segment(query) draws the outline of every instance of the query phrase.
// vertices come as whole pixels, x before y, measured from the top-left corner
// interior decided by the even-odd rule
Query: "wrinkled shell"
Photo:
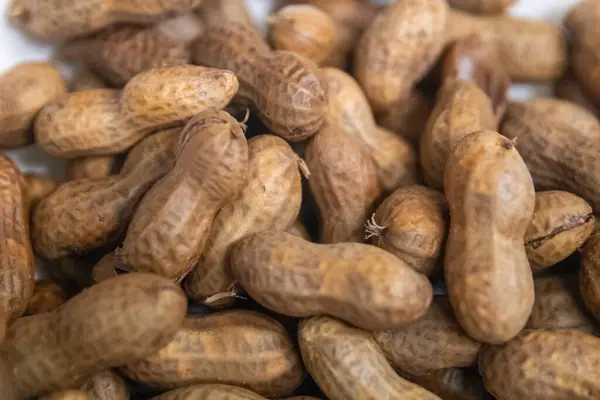
[[[328,317],[314,317],[301,323],[299,330],[299,342],[302,356],[308,371],[326,395],[332,400],[371,400],[392,399],[415,400],[432,400],[439,399],[436,395],[403,379],[393,370],[376,343],[370,333],[352,327],[344,323]]]
[[[357,47],[355,57],[355,74],[375,112],[385,110],[409,95],[413,85],[428,71],[440,53],[444,43],[446,22],[448,11],[447,3],[442,0],[400,0],[380,12],[366,30]]]
[[[66,84],[58,69],[50,63],[44,62],[29,62],[19,64],[0,75],[0,148],[10,148],[24,146],[33,142],[31,128],[38,113],[45,105],[57,99],[67,92]]]
[[[145,139],[130,152],[120,174],[102,179],[84,179],[71,181],[62,185],[48,197],[42,200],[36,208],[33,217],[33,240],[37,253],[48,259],[55,259],[71,254],[84,253],[101,247],[114,245],[121,239],[132,217],[137,205],[151,186],[172,168],[175,158],[174,147],[182,128],[174,128],[153,135]],[[73,221],[78,221],[74,226]]]
[[[67,165],[67,175],[69,180],[76,180],[88,178],[91,179],[102,179],[119,173],[123,163],[121,157],[114,155],[102,155],[98,156],[90,156],[71,159]]]
[[[534,214],[524,237],[525,246],[531,266],[534,271],[550,267],[565,259],[583,245],[594,229],[595,221],[591,206],[584,200],[570,193],[562,191],[546,191],[536,193]]]
[[[449,5],[453,8],[460,9],[472,13],[493,14],[497,14],[502,12],[517,0],[448,0]]]
[[[156,397],[152,400],[266,400],[265,398],[246,389],[234,386],[214,384],[208,384],[206,385],[195,385],[184,388],[173,390]]]
[[[417,90],[413,90],[408,98],[403,100],[386,110],[376,115],[377,121],[382,127],[393,132],[407,140],[415,147],[419,146],[420,138],[424,131],[430,114],[434,105],[426,96]]]
[[[68,301],[64,306],[53,312],[23,318],[11,326],[7,333],[7,339],[0,347],[0,355],[13,374],[12,381],[17,392],[22,398],[82,384],[94,374],[108,367],[120,365],[145,356],[167,344],[173,337],[183,322],[187,308],[187,300],[179,287],[164,279],[153,275],[132,273],[97,284]]]
[[[267,308],[288,316],[302,317],[325,314],[339,318],[367,330],[380,330],[391,329],[415,321],[425,314],[431,302],[432,288],[425,276],[417,273],[396,257],[374,246],[355,243],[348,243],[328,245],[314,244],[286,232],[269,231],[246,237],[235,244],[230,252],[230,263],[235,277],[252,298]]]
[[[30,299],[27,307],[26,314],[31,315],[40,314],[56,310],[66,302],[67,298],[63,290],[58,284],[51,282],[37,282],[35,286],[35,290],[32,297]]]
[[[230,311],[207,316],[187,318],[183,326],[169,344],[157,352],[141,360],[127,365],[122,371],[130,378],[153,386],[171,388],[203,383],[224,383],[243,387],[268,397],[280,397],[291,393],[302,381],[304,372],[300,358],[290,338],[282,325],[269,317],[250,311]]]
[[[231,116],[223,111],[206,111],[195,116],[186,126],[180,135],[177,151],[175,166],[166,176],[153,186],[140,203],[129,226],[124,243],[117,253],[117,263],[122,269],[153,273],[175,280],[183,278],[199,260],[209,235],[215,215],[229,200],[236,196],[246,179],[248,164],[248,149],[246,140],[240,124]]]
[[[600,321],[600,233],[594,233],[588,240],[583,248],[579,279],[580,283],[580,288],[583,299],[589,311],[593,314],[597,321]]]
[[[204,301],[208,305],[214,304],[210,297],[232,290],[233,278],[227,259],[229,250],[234,242],[249,234],[265,231],[285,229],[295,221],[299,213],[302,200],[302,191],[299,167],[301,160],[284,140],[274,135],[264,135],[253,138],[248,144],[248,179],[238,195],[226,204],[219,212],[214,221],[202,256],[198,264],[187,278],[185,285],[186,292],[191,299]]]
[[[600,124],[595,116],[572,103],[550,98],[540,98],[527,102],[517,102],[509,104],[500,131],[505,136],[511,139],[516,139],[516,148],[525,161],[538,190],[566,190],[587,200],[595,211],[600,211],[600,158],[596,155],[600,154]]]
[[[445,400],[478,400],[487,399],[483,382],[478,372],[474,370],[463,368],[451,368],[442,370],[433,371],[426,374],[417,376],[404,373],[400,374],[406,379],[434,393]]]
[[[474,338],[486,343],[502,343],[516,336],[525,325],[533,307],[534,297],[533,281],[523,242],[523,237],[533,214],[535,195],[532,179],[513,142],[492,131],[482,131],[469,135],[461,140],[448,160],[445,176],[445,192],[451,215],[450,230],[445,255],[445,280],[450,300],[461,326]]]
[[[276,134],[290,141],[302,141],[314,135],[321,126],[327,109],[326,85],[318,67],[311,61],[291,52],[283,51],[272,51],[253,27],[234,21],[228,21],[224,24],[214,25],[192,45],[193,60],[199,64],[233,71],[237,77],[240,86],[236,98],[239,103],[250,105],[267,126]]]
[[[237,80],[232,72],[188,65],[153,69],[139,74],[120,91],[111,89],[99,89],[73,93],[45,106],[36,121],[35,128],[36,140],[43,151],[55,156],[66,157],[113,154],[126,150],[152,132],[164,128],[183,124],[194,115],[210,109],[219,109],[227,105],[238,89]]]
[[[159,20],[166,15],[188,11],[202,4],[202,0],[136,0],[122,1],[100,0],[49,0],[42,2],[35,0],[12,0],[8,13],[10,22],[16,27],[28,33],[45,40],[58,41],[84,35],[117,23],[151,23]]]
[[[374,338],[393,367],[407,373],[420,375],[434,370],[457,367],[467,367],[475,364],[481,343],[473,339],[466,334],[456,320],[449,302],[446,297],[435,297],[426,315],[421,319],[409,325],[387,331],[373,332]]]
[[[95,396],[96,399],[101,400],[129,400],[129,391],[124,380],[115,372],[111,370],[104,370],[106,371],[99,372],[95,374],[85,383],[81,386],[81,390],[85,391],[91,396]]]
[[[379,207],[371,220],[367,221],[367,237],[371,235],[371,243],[395,255],[416,271],[429,276],[434,272],[436,262],[439,256],[447,234],[447,225],[446,221],[447,205],[443,194],[423,186],[407,186],[397,190],[385,200]]]
[[[58,186],[58,182],[52,178],[44,175],[28,173],[22,175],[22,184],[29,200],[30,208],[36,207],[37,203],[51,194]]]
[[[491,346],[482,350],[479,363],[479,368],[487,390],[499,400],[517,400],[540,399],[548,400],[577,399],[597,399],[600,395],[600,387],[598,383],[600,376],[600,355],[598,351],[600,339],[576,330],[553,331],[549,330],[535,330],[526,333],[502,346]]]

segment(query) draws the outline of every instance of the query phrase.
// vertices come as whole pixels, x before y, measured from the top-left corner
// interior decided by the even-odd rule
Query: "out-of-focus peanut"
[[[414,375],[401,373],[402,377],[434,393],[445,400],[478,400],[487,399],[486,393],[482,379],[476,369],[460,368],[450,368],[448,369],[436,370],[423,375]]]
[[[51,282],[37,282],[35,286],[35,290],[33,295],[30,299],[27,307],[26,314],[31,315],[40,314],[56,310],[67,301],[66,295],[62,289],[58,284]]]
[[[496,14],[501,13],[508,7],[517,0],[448,0],[449,5],[453,8],[460,9],[464,11],[472,13],[491,14]]]
[[[597,114],[599,111],[592,98],[589,92],[582,81],[577,78],[572,71],[568,70],[559,80],[555,82],[554,89],[554,96],[560,99],[572,102],[592,113]]]
[[[419,144],[421,136],[424,132],[427,121],[434,105],[433,102],[418,90],[412,90],[408,98],[402,100],[386,110],[377,114],[376,119],[381,126],[391,131],[407,140],[416,148]]]
[[[86,90],[107,88],[107,83],[99,76],[94,72],[86,68],[79,67],[75,72],[69,83],[70,92],[86,91]]]
[[[230,22],[234,22],[244,24],[249,27],[256,28],[246,4],[247,2],[243,0],[204,0],[203,5],[196,11],[201,18],[206,26],[217,25],[225,25]]]
[[[49,196],[58,186],[58,182],[52,178],[41,174],[26,173],[22,175],[22,184],[29,200],[30,208],[34,208],[41,200]]]
[[[101,155],[99,156],[91,156],[75,158],[70,160],[67,165],[67,175],[69,180],[90,179],[101,179],[118,174],[123,165],[123,158],[116,155]]]
[[[92,270],[92,280],[96,283],[115,277],[119,275],[116,268],[116,258],[114,252],[110,252],[101,258],[94,266]]]

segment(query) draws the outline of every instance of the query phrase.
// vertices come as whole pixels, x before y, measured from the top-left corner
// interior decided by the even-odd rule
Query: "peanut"
[[[123,158],[115,155],[101,155],[99,156],[90,156],[70,159],[67,165],[67,175],[69,180],[92,179],[101,179],[106,178],[112,175],[118,174],[122,167],[123,163]]]
[[[21,173],[12,161],[4,155],[0,155],[0,220],[2,221],[0,233],[0,344],[4,338],[6,327],[25,313],[29,301],[34,291],[34,262],[29,231],[29,211],[27,194],[21,183]]]
[[[508,7],[516,1],[514,0],[448,0],[450,7],[473,13],[492,14],[497,14],[502,12]]]
[[[189,275],[184,286],[189,297],[203,302],[208,305],[227,305],[233,299],[223,298],[223,293],[230,292],[233,284],[233,277],[227,261],[228,251],[233,243],[249,234],[270,230],[283,230],[292,224],[298,216],[302,199],[302,191],[299,165],[304,163],[284,140],[273,135],[264,135],[252,138],[248,144],[248,177],[240,193],[220,210],[214,221],[201,258],[198,264]]]
[[[189,63],[191,55],[184,42],[173,40],[153,27],[126,26],[110,27],[89,37],[75,39],[63,45],[61,51],[69,60],[82,62],[115,86],[123,86],[136,75],[144,71],[154,68],[181,65]]]
[[[510,139],[516,139],[516,148],[525,161],[538,190],[565,190],[583,198],[590,203],[594,211],[600,211],[600,166],[597,155],[600,150],[600,124],[595,116],[572,103],[550,98],[540,98],[527,102],[516,102],[509,104],[500,130],[502,134]]]
[[[295,222],[286,229],[286,232],[291,234],[302,238],[309,241],[311,240],[311,237],[309,233],[304,225],[300,219],[297,219]]]
[[[383,399],[428,400],[440,399],[436,395],[403,379],[393,370],[370,334],[329,317],[315,317],[301,322],[299,330],[299,343],[302,357],[309,372],[326,395],[332,400],[379,400]]]
[[[377,114],[376,119],[381,126],[395,133],[410,142],[414,147],[418,147],[422,133],[425,129],[426,124],[434,105],[424,94],[417,90],[412,90],[408,98],[402,100],[398,103],[386,110]]]
[[[5,365],[3,361],[0,358],[0,395],[3,400],[20,400],[16,396],[15,392],[14,392],[12,384],[10,380],[10,374]]]
[[[81,390],[87,392],[90,396],[94,396],[99,400],[129,400],[129,391],[123,379],[115,372],[111,370],[105,370],[95,374],[85,383],[81,386]]]
[[[249,27],[256,28],[245,1],[241,0],[204,0],[203,4],[197,11],[206,26],[217,25],[225,25],[231,22],[243,23]]]
[[[33,296],[30,299],[27,307],[26,314],[31,315],[41,314],[53,311],[63,305],[67,300],[66,296],[62,289],[58,284],[51,282],[37,282]]]
[[[31,131],[34,121],[40,110],[47,104],[55,100],[67,92],[66,84],[57,68],[47,62],[29,62],[17,65],[0,76],[0,147],[9,148],[24,146],[33,142]]]
[[[583,248],[579,276],[581,294],[588,310],[593,314],[597,321],[600,321],[600,284],[598,286],[600,270],[600,233],[595,232],[588,240]]]
[[[449,297],[458,320],[468,334],[479,341],[495,344],[504,342],[516,336],[525,325],[533,307],[534,299],[533,279],[524,246],[523,237],[533,214],[535,199],[534,186],[530,175],[513,142],[492,131],[482,131],[468,135],[458,143],[448,161],[445,174],[445,193],[449,205],[451,220],[445,256],[445,279]]]
[[[355,76],[362,87],[373,109],[377,112],[386,110],[399,101],[409,96],[412,87],[431,67],[442,50],[448,9],[446,2],[442,0],[399,0],[379,13],[364,33],[357,47],[355,57]]]
[[[233,71],[239,80],[240,87],[236,97],[238,103],[251,105],[262,120],[272,132],[292,142],[302,141],[314,135],[322,124],[327,108],[326,85],[318,67],[313,62],[294,53],[282,51],[272,51],[253,27],[234,21],[227,21],[227,23],[211,25],[210,29],[192,45],[193,60],[199,64]]]
[[[415,270],[428,276],[432,275],[435,271],[436,264],[446,237],[447,231],[446,217],[447,211],[446,201],[443,194],[423,186],[414,186],[401,187],[384,200],[370,220],[366,222],[367,239],[371,238],[371,243],[395,255]]]
[[[487,399],[485,389],[481,378],[477,371],[473,371],[465,368],[449,368],[430,372],[424,375],[411,375],[404,373],[401,374],[404,378],[434,393],[445,400],[478,400]]]
[[[525,247],[529,261],[533,270],[538,271],[552,266],[565,259],[583,245],[594,229],[595,221],[591,206],[584,200],[570,193],[561,191],[546,191],[536,193],[535,207],[533,217],[524,235]]]
[[[63,391],[58,391],[50,394],[46,396],[41,397],[40,400],[96,400],[83,391],[77,390],[61,390]]]
[[[549,22],[535,21],[511,17],[503,15],[495,16],[476,16],[460,11],[451,11],[448,16],[446,35],[449,42],[475,34],[496,51],[498,58],[506,70],[511,79],[518,81],[539,81],[556,80],[564,73],[567,63],[567,51],[565,42],[559,29]]]
[[[188,65],[153,69],[139,74],[120,91],[111,89],[100,89],[73,93],[45,106],[36,121],[35,128],[36,139],[42,150],[54,156],[69,157],[112,154],[121,152],[129,148],[152,132],[184,123],[193,116],[206,110],[223,108],[235,94],[238,86],[236,79],[232,72]]]
[[[27,173],[22,175],[22,183],[24,187],[24,190],[29,200],[30,208],[34,208],[41,200],[49,196],[58,186],[58,182],[50,177],[38,174]]]
[[[425,314],[431,302],[432,288],[425,276],[419,274],[393,255],[373,246],[355,243],[345,243],[329,245],[314,244],[284,232],[268,231],[245,237],[234,245],[230,254],[230,263],[235,277],[252,298],[267,308],[285,315],[300,317],[319,315],[331,315],[368,330],[382,330],[391,329],[415,321]]]
[[[534,280],[535,296],[535,301],[533,309],[525,328],[528,329],[577,329],[592,333],[599,332],[594,323],[593,319],[588,316],[579,289],[577,275],[567,275],[565,276],[556,276],[538,277]]]
[[[96,283],[118,276],[119,274],[116,269],[116,258],[114,252],[110,252],[101,258],[99,262],[95,264],[92,270],[92,280]]]
[[[21,397],[33,396],[82,384],[94,374],[109,367],[121,365],[146,356],[166,345],[173,337],[183,322],[186,313],[187,301],[182,291],[173,283],[154,275],[133,273],[102,282],[74,297],[58,310],[21,319],[9,328],[6,341],[0,346],[0,353],[12,375],[13,386]]]
[[[137,0],[125,1],[103,0],[49,0],[42,3],[36,0],[12,0],[9,10],[9,19],[12,24],[26,32],[42,39],[58,41],[84,35],[98,30],[110,25],[120,23],[151,23],[161,19],[165,15],[186,11],[194,8],[201,4],[203,0]]]
[[[175,158],[174,147],[181,128],[174,128],[150,136],[144,140],[131,151],[121,172],[117,175],[98,180],[86,179],[71,181],[62,185],[36,207],[33,218],[33,239],[36,250],[43,257],[51,260],[71,254],[85,253],[106,246],[115,245],[121,239],[134,212],[137,204],[154,183],[167,173],[172,166]],[[73,221],[78,221],[77,225],[73,226]]]
[[[165,393],[160,396],[154,398],[153,400],[266,400],[265,398],[246,389],[238,387],[219,384],[207,384],[205,385],[195,385],[184,388],[173,390]]]
[[[535,330],[527,332],[502,346],[491,346],[482,350],[479,363],[479,368],[487,390],[499,400],[514,400],[537,399],[551,400],[566,399],[596,399],[600,394],[600,390],[598,386],[600,357],[597,350],[600,345],[600,339],[576,330],[553,331],[549,330]]]
[[[99,76],[94,72],[86,68],[78,68],[75,72],[72,78],[69,83],[70,92],[86,91],[86,90],[107,88],[107,83]]]
[[[145,195],[133,217],[123,245],[117,252],[117,264],[123,268],[144,272],[150,272],[179,281],[197,264],[208,239],[213,221],[218,211],[239,192],[246,179],[248,164],[248,149],[246,140],[240,124],[231,116],[223,111],[205,111],[191,119],[181,133],[177,147],[176,161],[173,169]]]
[[[572,71],[568,71],[554,84],[554,97],[574,103],[590,112],[594,114],[598,114],[598,109],[593,100],[589,91],[582,81],[577,78]]]
[[[163,35],[174,41],[183,42],[186,46],[192,43],[196,39],[204,33],[205,25],[201,18],[194,13],[196,12],[187,12],[159,22],[155,25],[155,29]]]
[[[131,379],[155,386],[171,388],[203,383],[220,383],[240,386],[268,397],[280,397],[290,393],[301,383],[304,371],[299,355],[282,325],[270,318],[252,311],[230,311],[197,318],[187,318],[183,326],[169,344],[157,352],[141,360],[128,364],[124,369],[124,373]]]
[[[421,319],[409,325],[386,331],[373,332],[373,337],[393,367],[409,374],[422,375],[434,370],[458,367],[467,367],[475,364],[481,343],[473,339],[466,334],[457,322],[447,298],[435,296],[433,301],[426,315]]]

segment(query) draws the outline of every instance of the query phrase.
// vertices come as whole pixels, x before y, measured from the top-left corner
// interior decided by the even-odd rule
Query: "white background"
[[[31,40],[9,26],[3,19],[0,25],[0,73],[17,63],[24,61],[45,60],[51,57],[52,51],[50,46]],[[518,0],[516,4],[510,10],[511,14],[529,18],[547,20],[559,25],[566,11],[580,0]],[[63,175],[64,164],[58,160],[52,160],[33,146],[26,148],[11,151],[10,156],[18,162],[25,171],[48,172],[60,179]],[[547,87],[539,86],[535,87],[520,85],[511,89],[511,97],[518,99],[549,93]],[[257,21],[263,20],[272,2],[268,0],[247,0],[253,15]],[[0,7],[4,16],[11,0],[0,0]],[[383,0],[377,2],[384,3],[387,1]],[[42,2],[47,0],[37,0]]]

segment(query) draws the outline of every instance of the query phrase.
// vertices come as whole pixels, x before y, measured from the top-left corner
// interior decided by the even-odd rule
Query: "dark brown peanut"
[[[184,388],[173,390],[156,397],[152,400],[266,400],[265,398],[251,391],[239,387],[217,384],[207,384],[205,385],[195,385]]]
[[[215,218],[203,253],[197,266],[192,270],[185,283],[185,291],[191,299],[202,301],[208,305],[216,306],[230,304],[232,299],[222,295],[232,291],[233,278],[227,259],[231,245],[248,234],[271,230],[283,230],[292,224],[297,218],[302,200],[302,190],[299,166],[304,163],[284,140],[274,135],[263,135],[251,139],[248,144],[248,177],[239,194],[228,202],[219,212]]]
[[[432,288],[426,277],[414,271],[402,261],[391,254],[374,246],[355,243],[347,243],[328,245],[314,244],[284,232],[270,231],[248,236],[234,244],[230,254],[230,263],[235,277],[252,298],[267,308],[285,315],[303,317],[324,314],[334,316],[367,330],[382,330],[391,329],[415,321],[425,314],[431,302]]]
[[[58,186],[58,182],[52,178],[41,174],[26,173],[22,175],[22,184],[29,200],[30,208],[34,208],[41,200],[49,196]]]
[[[82,290],[92,285],[93,281],[91,275],[91,270],[93,265],[90,260],[83,256],[68,256],[53,260],[50,264],[50,273],[53,281],[59,284],[65,293],[70,297],[78,293]]]
[[[37,282],[35,286],[35,290],[33,295],[30,299],[27,307],[26,314],[31,315],[40,314],[56,310],[66,302],[67,298],[63,290],[58,284],[51,282]]]
[[[22,318],[7,331],[7,339],[0,347],[0,353],[12,375],[12,382],[19,396],[24,397],[33,396],[82,384],[94,374],[109,367],[121,365],[146,356],[166,345],[174,336],[184,320],[187,308],[187,300],[179,287],[165,279],[147,274],[131,273],[99,283],[68,301],[64,306],[53,312]]]
[[[302,141],[314,135],[322,124],[327,110],[327,101],[326,84],[318,67],[311,61],[291,52],[281,51],[272,51],[253,26],[228,20],[226,24],[214,24],[192,46],[192,53],[194,61],[199,64],[233,71],[237,76],[240,86],[236,98],[238,103],[251,105],[266,125],[276,134],[290,141]]]
[[[92,279],[94,283],[98,283],[105,280],[118,276],[119,274],[116,267],[116,258],[114,252],[110,252],[101,258],[94,266],[92,270]]]
[[[130,378],[153,386],[172,388],[204,383],[218,383],[229,384],[243,387],[268,397],[280,397],[291,393],[302,382],[304,371],[299,355],[283,326],[269,317],[250,311],[230,311],[206,316],[187,318],[183,326],[169,344],[157,352],[139,361],[128,364],[123,371]]]
[[[559,80],[555,82],[554,89],[554,96],[560,99],[572,102],[592,113],[597,114],[599,111],[590,94],[582,81],[577,78],[572,71],[568,70]]]
[[[600,345],[600,339],[576,330],[533,330],[525,333],[501,346],[492,346],[482,349],[478,366],[486,388],[497,400],[522,400],[533,399],[556,400],[569,399],[588,400],[597,399],[600,395],[600,388],[598,384],[600,377],[600,358],[597,350]]]
[[[136,206],[152,185],[172,168],[175,158],[175,145],[182,128],[174,128],[150,136],[144,140],[131,151],[121,172],[117,175],[98,180],[86,179],[71,181],[62,185],[48,197],[41,201],[35,210],[33,218],[33,238],[36,250],[43,258],[54,259],[71,254],[84,253],[101,247],[114,245],[121,239],[133,215]],[[78,222],[74,227],[73,220]]]
[[[180,280],[197,264],[206,244],[215,215],[226,203],[237,195],[246,180],[248,164],[248,146],[241,126],[232,116],[223,111],[206,111],[192,118],[181,133],[178,142],[175,167],[145,195],[134,215],[122,247],[117,251],[117,263],[119,267],[144,272],[151,272],[171,279]]]
[[[434,400],[439,398],[432,393],[403,379],[393,370],[370,333],[352,327],[340,321],[327,317],[314,317],[301,323],[299,330],[299,341],[302,357],[309,372],[326,395],[332,400],[372,400],[391,399],[414,400]]]
[[[76,180],[88,178],[91,179],[101,179],[106,178],[112,175],[118,174],[122,167],[123,161],[121,157],[114,155],[102,155],[98,156],[91,156],[75,158],[70,160],[67,165],[67,175],[69,180]]]
[[[422,375],[413,375],[401,373],[404,378],[434,393],[445,400],[478,400],[487,399],[485,389],[481,377],[477,371],[464,368],[452,368],[434,371]]]
[[[86,392],[91,396],[95,396],[94,399],[103,400],[129,400],[130,394],[125,382],[122,377],[112,370],[108,369],[109,370],[102,371],[95,374],[86,382],[81,386],[81,390]]]
[[[399,189],[384,200],[370,220],[366,222],[367,239],[371,238],[371,243],[394,254],[416,271],[429,276],[434,273],[436,264],[447,234],[447,225],[446,221],[447,205],[443,194],[423,186],[407,186]]]
[[[582,255],[579,279],[580,283],[580,288],[583,299],[589,311],[593,314],[597,321],[600,321],[600,233],[596,231],[588,240],[583,248]]]
[[[445,278],[449,297],[460,324],[473,338],[486,343],[502,343],[514,337],[523,329],[531,312],[534,301],[533,279],[523,242],[523,236],[532,217],[535,200],[533,181],[513,142],[495,132],[481,131],[467,136],[458,143],[448,161],[445,174],[445,192],[449,205],[451,220],[445,256]]]
[[[584,200],[570,193],[562,191],[546,191],[536,193],[535,207],[533,217],[524,235],[525,247],[529,261],[533,270],[538,271],[552,266],[565,259],[583,245],[594,229],[595,221],[591,206]]]

